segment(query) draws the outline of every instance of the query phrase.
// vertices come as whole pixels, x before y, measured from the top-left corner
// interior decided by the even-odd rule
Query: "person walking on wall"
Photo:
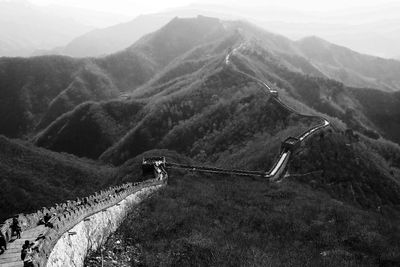
[[[53,228],[53,225],[50,221],[52,217],[49,213],[45,213],[47,214],[40,220],[38,224],[40,225],[43,224],[45,225],[45,227]]]
[[[20,239],[21,237],[21,228],[19,224],[19,222],[16,216],[15,218],[14,216],[11,227],[12,233],[12,235],[16,235],[17,239]]]
[[[5,237],[1,231],[0,232],[0,255],[4,253],[5,251],[6,249],[7,251],[7,245]]]
[[[21,256],[21,260],[22,260],[24,264],[23,266],[26,267],[34,267],[33,262],[32,252],[33,253],[31,246],[32,248],[32,245],[29,240],[26,240],[23,246],[22,245]]]

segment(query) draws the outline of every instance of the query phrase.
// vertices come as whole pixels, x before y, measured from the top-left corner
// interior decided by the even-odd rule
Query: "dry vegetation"
[[[392,266],[384,264],[399,264],[400,232],[398,221],[392,220],[374,211],[363,210],[351,205],[338,201],[327,194],[295,181],[285,181],[279,184],[270,184],[265,181],[233,177],[222,177],[172,173],[169,186],[158,195],[144,202],[123,224],[117,232],[106,244],[104,250],[105,266],[113,266],[113,259],[121,266],[350,266]],[[88,260],[96,267],[99,262],[94,253]]]

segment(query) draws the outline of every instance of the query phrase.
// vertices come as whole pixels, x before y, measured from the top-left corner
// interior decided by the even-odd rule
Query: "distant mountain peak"
[[[327,48],[333,45],[333,44],[317,36],[313,35],[312,36],[308,36],[301,39],[297,41],[298,43],[303,44],[312,45],[316,45],[323,46]]]
[[[143,37],[137,42],[127,49],[130,51],[135,51],[138,49],[145,52],[153,62],[158,62],[161,66],[165,66],[178,56],[190,50],[199,45],[214,41],[220,38],[226,34],[225,28],[219,19],[202,16],[198,16],[193,18],[182,18],[176,17],[169,22],[164,26],[158,30],[150,34]]]
[[[192,17],[188,18],[184,17],[180,17],[176,16],[168,23],[163,27],[164,29],[170,27],[176,27],[180,25],[191,26],[193,26],[193,24],[201,26],[205,28],[208,26],[216,26],[221,25],[221,21],[217,18],[209,17],[201,15],[196,16],[198,17]]]

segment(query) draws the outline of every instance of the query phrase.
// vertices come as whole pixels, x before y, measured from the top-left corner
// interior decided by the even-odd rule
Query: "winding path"
[[[0,255],[0,267],[17,267],[23,266],[20,256],[23,243],[27,240],[35,243],[36,251],[33,256],[33,265],[43,267],[48,265],[47,261],[54,247],[62,236],[79,223],[83,221],[90,216],[104,211],[109,208],[116,205],[129,196],[143,189],[161,185],[166,182],[168,175],[165,169],[180,169],[206,173],[213,173],[246,176],[257,176],[274,181],[283,175],[291,154],[297,145],[318,131],[331,125],[329,121],[324,118],[312,115],[301,114],[285,104],[279,99],[278,92],[270,88],[265,82],[242,71],[236,68],[232,62],[231,57],[246,45],[242,43],[225,56],[225,62],[226,66],[231,67],[234,71],[251,79],[262,85],[266,90],[265,92],[286,109],[299,115],[314,118],[318,118],[321,122],[296,137],[291,137],[283,142],[281,152],[276,162],[269,171],[252,171],[228,169],[200,166],[186,165],[168,162],[162,165],[154,164],[155,175],[155,179],[135,184],[127,184],[117,187],[112,187],[107,190],[100,192],[86,198],[58,205],[49,209],[44,209],[35,213],[26,215],[21,214],[18,218],[23,230],[21,238],[14,240],[11,237],[11,225],[12,219],[6,220],[1,226],[0,230],[6,237],[8,244],[8,248],[4,254]],[[52,222],[55,228],[46,228],[42,225],[38,225],[39,220],[47,213],[53,214]]]
[[[298,115],[311,118],[317,118],[321,122],[296,137],[290,137],[283,142],[281,152],[277,160],[271,169],[265,172],[257,171],[235,170],[201,166],[185,165],[174,163],[167,163],[166,168],[169,169],[180,169],[205,173],[211,173],[244,176],[257,176],[266,178],[273,181],[280,178],[284,171],[290,158],[290,156],[296,146],[297,146],[303,141],[318,131],[332,125],[327,119],[314,115],[302,114],[285,104],[279,99],[278,92],[272,89],[263,81],[240,70],[232,63],[231,57],[246,45],[242,43],[236,48],[232,49],[227,55],[224,62],[226,66],[231,67],[234,71],[251,79],[259,84],[266,89],[265,93],[273,99],[287,110]]]

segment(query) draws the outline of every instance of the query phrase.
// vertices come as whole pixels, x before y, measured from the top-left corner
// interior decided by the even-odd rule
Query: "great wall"
[[[18,267],[23,266],[20,256],[23,242],[29,240],[34,243],[33,263],[35,267],[72,266],[82,266],[85,258],[89,251],[93,251],[97,249],[105,242],[109,235],[115,231],[135,205],[167,184],[168,176],[167,169],[179,169],[199,172],[261,177],[269,181],[278,180],[284,173],[291,154],[303,141],[322,129],[329,126],[333,127],[329,121],[321,117],[310,115],[301,114],[289,107],[280,100],[276,91],[272,90],[266,83],[244,72],[232,67],[234,71],[251,79],[264,87],[269,95],[286,109],[299,115],[319,119],[319,123],[296,137],[290,137],[282,142],[281,151],[270,171],[252,171],[225,169],[210,167],[186,165],[168,162],[150,162],[155,175],[154,179],[135,184],[129,183],[107,189],[85,198],[67,202],[50,208],[44,208],[32,214],[20,214],[17,218],[22,230],[22,236],[18,239],[12,237],[11,228],[12,218],[5,221],[1,226],[0,230],[4,235],[8,244],[8,248],[4,254],[0,255],[0,267]],[[51,221],[53,228],[48,228],[38,222],[48,213],[53,215]],[[233,50],[225,57],[225,64],[229,67],[231,63],[230,59],[243,45]]]
[[[112,187],[85,198],[67,202],[50,208],[46,208],[31,214],[20,214],[17,218],[22,230],[21,238],[15,239],[12,235],[12,218],[5,221],[0,229],[4,235],[8,244],[6,252],[0,256],[0,267],[11,267],[24,266],[20,256],[23,243],[26,239],[33,242],[33,264],[38,267],[47,266],[83,266],[83,261],[88,251],[97,249],[107,238],[109,234],[115,231],[132,208],[143,199],[166,184],[168,176],[162,166],[154,165],[156,178],[139,183],[129,183],[119,186]],[[52,228],[39,225],[39,221],[48,213],[52,215]]]
[[[225,66],[237,73],[244,76],[257,83],[263,87],[268,97],[271,96],[271,99],[279,104],[288,111],[303,117],[307,117],[311,119],[316,119],[320,121],[319,123],[295,137],[290,137],[283,141],[281,145],[281,150],[279,155],[274,164],[270,170],[260,171],[235,170],[201,166],[184,165],[173,163],[166,163],[166,169],[180,169],[199,172],[244,176],[249,176],[262,177],[272,181],[276,181],[281,177],[285,170],[291,154],[296,150],[303,141],[319,131],[327,127],[331,127],[336,130],[334,126],[325,118],[313,115],[303,114],[298,112],[281,101],[277,91],[270,88],[265,82],[238,69],[231,61],[231,57],[241,49],[245,47],[245,43],[241,43],[238,47],[231,50],[226,56],[224,62]]]

